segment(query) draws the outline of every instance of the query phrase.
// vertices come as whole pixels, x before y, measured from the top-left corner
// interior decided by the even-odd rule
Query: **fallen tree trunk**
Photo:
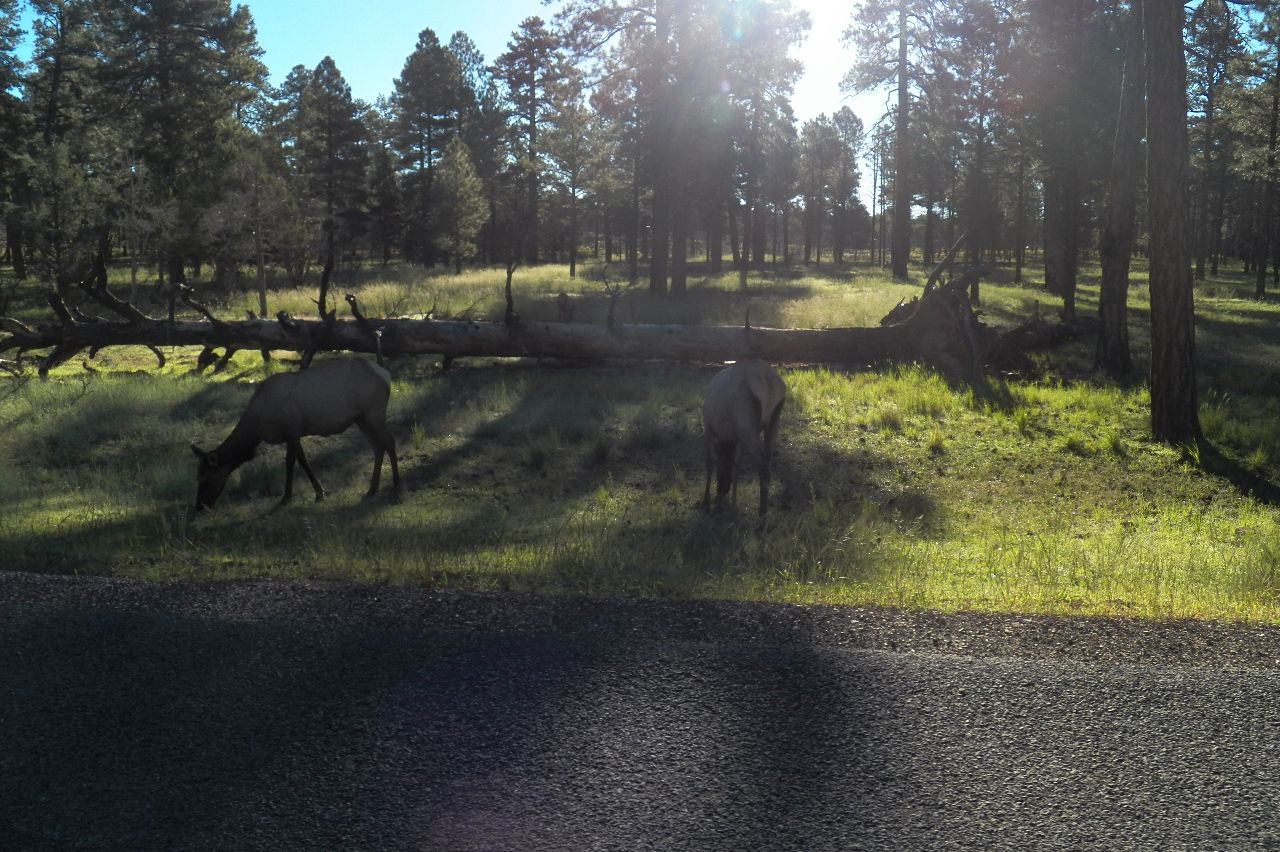
[[[781,363],[872,363],[923,360],[948,368],[969,361],[970,353],[956,349],[944,325],[919,314],[893,327],[806,329],[673,325],[593,325],[573,323],[527,322],[517,323],[405,319],[317,321],[313,320],[167,321],[138,318],[127,322],[63,322],[30,328],[11,319],[0,320],[0,330],[9,335],[0,341],[0,352],[53,350],[41,360],[42,372],[85,351],[92,353],[107,346],[194,346],[212,348],[287,350],[303,353],[334,350],[375,353],[379,350],[387,357],[414,355],[541,357],[575,359],[639,359],[719,361],[756,357]]]
[[[511,311],[503,322],[414,319],[366,319],[353,296],[346,296],[354,319],[338,320],[335,311],[320,310],[321,320],[295,320],[282,312],[274,321],[255,318],[237,321],[221,320],[182,289],[181,299],[205,320],[155,320],[109,292],[104,272],[80,287],[89,297],[121,318],[118,322],[87,316],[51,292],[48,299],[58,321],[31,327],[11,318],[0,317],[0,352],[46,352],[39,364],[40,375],[87,350],[90,357],[106,346],[148,346],[163,363],[160,347],[187,346],[203,348],[196,362],[201,369],[216,362],[224,365],[231,352],[242,349],[295,351],[303,354],[304,369],[317,351],[353,351],[388,357],[433,354],[451,358],[474,356],[523,357],[601,360],[672,360],[714,362],[758,358],[775,363],[827,363],[860,365],[923,362],[955,376],[977,377],[987,362],[988,352],[999,351],[1007,359],[1009,346],[1001,346],[999,333],[978,321],[966,297],[968,283],[983,270],[970,270],[948,284],[935,287],[942,265],[931,275],[923,296],[896,308],[877,328],[793,329],[685,325],[605,324],[519,321]],[[227,350],[220,360],[214,353],[216,347]]]

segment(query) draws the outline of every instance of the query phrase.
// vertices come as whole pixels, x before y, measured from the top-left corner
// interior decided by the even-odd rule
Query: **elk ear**
[[[203,450],[194,443],[191,443],[190,447],[194,455],[198,458],[202,460],[208,456],[208,452]]]

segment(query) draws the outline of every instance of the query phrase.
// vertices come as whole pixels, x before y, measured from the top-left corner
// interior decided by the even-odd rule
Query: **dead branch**
[[[83,350],[84,346],[69,344],[63,344],[55,347],[53,351],[38,363],[38,374],[42,380],[47,378],[48,374],[51,370],[75,357]]]
[[[308,326],[309,342],[303,354],[300,364],[299,369],[304,370],[309,367],[315,355],[318,351],[331,349],[330,342],[337,313],[336,309],[323,315],[323,318],[318,327]]]
[[[361,313],[356,297],[352,294],[346,294],[345,299],[349,305],[353,316],[357,323],[370,334],[374,342],[376,362],[381,366],[385,366],[382,348],[382,342],[383,330],[381,326],[376,327]]]
[[[936,266],[927,279],[922,295],[928,295],[934,288],[937,284],[943,272],[951,265],[966,237],[968,233],[961,233],[942,261]]]
[[[191,288],[183,284],[176,285],[181,301],[185,304],[205,317],[208,321],[216,326],[220,325],[223,321],[215,316],[205,305],[195,300],[193,296],[193,292]]]
[[[118,297],[110,291],[106,284],[105,273],[81,283],[80,288],[92,298],[114,313],[132,322],[145,322],[151,319],[134,305]]]

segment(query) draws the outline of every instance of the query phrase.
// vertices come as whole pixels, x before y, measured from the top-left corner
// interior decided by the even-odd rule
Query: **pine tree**
[[[580,199],[587,170],[591,164],[595,139],[593,119],[584,100],[581,76],[571,73],[552,89],[551,120],[544,138],[551,177],[567,201],[569,209],[568,236],[569,264],[570,278],[576,277],[578,255]]]
[[[262,86],[265,74],[252,20],[246,5],[232,8],[229,0],[140,0],[136,2],[96,4],[94,26],[103,39],[103,79],[114,105],[136,136],[140,156],[153,173],[164,204],[172,205],[174,222],[167,235],[164,248],[172,281],[184,280],[184,258],[199,255],[199,212],[217,197],[221,183],[217,172],[231,161],[225,154],[228,125],[240,122],[240,112],[249,106]]]
[[[425,28],[420,34],[414,51],[406,60],[401,75],[395,80],[392,101],[394,116],[393,146],[399,157],[399,167],[404,175],[406,223],[419,223],[405,228],[405,252],[414,261],[425,264],[433,261],[435,241],[424,226],[431,218],[430,201],[436,166],[458,123],[459,70],[456,57],[441,44],[434,31]]]
[[[65,296],[68,286],[86,278],[98,245],[94,235],[107,225],[111,191],[102,181],[111,173],[112,155],[132,163],[135,159],[126,148],[122,155],[113,150],[124,145],[115,123],[102,120],[104,101],[97,72],[97,46],[91,29],[92,11],[90,3],[37,0],[33,4],[33,50],[30,70],[24,81],[25,102],[30,106],[34,132],[28,144],[32,164],[23,202],[22,240],[32,249],[35,271]],[[96,133],[88,133],[89,125],[97,118]],[[140,203],[150,206],[150,198]]]
[[[440,162],[432,192],[433,198],[432,212],[433,226],[437,247],[453,261],[455,272],[460,273],[464,259],[475,255],[476,239],[489,214],[482,183],[476,174],[467,147],[458,137],[454,137],[448,145]]]
[[[539,255],[539,187],[545,167],[539,137],[545,115],[552,103],[551,92],[556,83],[566,76],[565,61],[556,38],[547,28],[543,20],[535,16],[522,21],[503,55],[494,63],[498,76],[506,83],[515,116],[519,121],[520,158],[527,189],[526,214],[528,218],[526,245],[526,261],[537,262]]]
[[[1143,0],[1147,92],[1148,190],[1151,238],[1150,267],[1152,350],[1151,369],[1151,424],[1154,438],[1177,444],[1191,444],[1201,441],[1195,376],[1193,291],[1188,254],[1187,190],[1186,181],[1188,157],[1186,66],[1183,42],[1182,4],[1159,0]]]
[[[312,72],[301,101],[297,157],[300,171],[306,181],[309,194],[323,205],[330,242],[350,243],[358,224],[363,203],[367,155],[367,132],[362,120],[363,106],[353,100],[350,88],[330,57],[325,57]]]
[[[335,262],[338,246],[351,243],[361,224],[364,182],[367,157],[366,132],[360,117],[364,109],[352,99],[350,88],[330,57],[325,57],[312,73],[301,102],[297,157],[300,172],[304,176],[310,195],[323,205],[324,214],[323,227],[326,250],[326,268],[331,270]],[[327,311],[328,276],[323,276],[317,306],[322,317]]]

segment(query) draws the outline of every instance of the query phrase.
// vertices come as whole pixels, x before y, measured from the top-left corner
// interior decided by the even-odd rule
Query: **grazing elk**
[[[760,360],[738,361],[718,373],[710,383],[703,407],[706,478],[704,505],[710,507],[712,467],[716,462],[718,502],[731,488],[736,495],[734,466],[736,451],[741,444],[750,459],[758,465],[760,484],[759,514],[763,518],[766,513],[771,457],[787,387],[772,366]]]
[[[356,424],[373,446],[375,457],[371,484],[366,496],[374,496],[378,490],[384,454],[389,455],[396,493],[401,487],[394,439],[386,426],[386,410],[392,382],[388,371],[362,358],[340,358],[317,363],[304,371],[272,375],[260,384],[231,434],[215,450],[205,451],[192,443],[192,450],[199,459],[196,511],[212,507],[223,490],[230,473],[253,457],[262,442],[286,445],[286,483],[280,506],[291,501],[295,460],[299,462],[314,487],[317,502],[326,494],[308,463],[301,444],[301,437],[336,435]]]

